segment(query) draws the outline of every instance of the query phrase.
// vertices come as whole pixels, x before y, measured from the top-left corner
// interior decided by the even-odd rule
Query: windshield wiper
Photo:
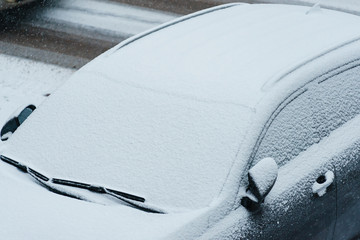
[[[78,188],[85,189],[95,193],[103,194],[107,194],[116,198],[130,205],[135,208],[148,212],[153,213],[166,213],[166,212],[156,207],[151,207],[144,204],[145,198],[131,194],[115,190],[100,186],[79,182],[64,179],[50,178],[27,166],[7,157],[1,155],[0,158],[2,161],[7,163],[15,167],[21,171],[28,174],[39,182],[48,189],[53,192],[63,195],[83,200],[83,199],[61,191],[56,189],[49,184],[54,184],[61,185]]]
[[[145,198],[130,194],[118,191],[103,187],[99,186],[92,185],[90,184],[72,181],[68,180],[60,179],[53,178],[52,180],[51,178],[51,182],[55,184],[62,185],[79,188],[84,189],[86,189],[92,192],[99,193],[106,193],[110,192],[112,193],[128,199],[140,202],[145,202]]]

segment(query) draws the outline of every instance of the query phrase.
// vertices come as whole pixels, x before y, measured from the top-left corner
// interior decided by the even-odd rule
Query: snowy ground
[[[21,58],[0,54],[0,120],[0,124],[4,124],[2,121],[6,120],[17,108],[24,104],[29,104],[33,102],[27,102],[34,99],[38,99],[47,94],[51,93],[67,79],[69,78],[74,71],[73,69],[68,69],[52,65]]]
[[[67,26],[60,31],[68,30],[72,27],[81,30],[86,30],[109,37],[128,37],[171,20],[178,16],[177,15],[154,10],[137,7],[125,4],[120,4],[105,0],[60,0],[49,8],[45,8],[43,12],[30,21],[32,25],[36,26],[52,28],[58,28],[59,26]]]
[[[0,90],[1,102],[5,99],[11,99],[15,92],[24,95],[42,95],[48,93],[50,93],[65,81],[76,70],[60,67],[55,65],[47,64],[13,56],[4,55],[0,55],[0,65],[2,66],[0,69]]]

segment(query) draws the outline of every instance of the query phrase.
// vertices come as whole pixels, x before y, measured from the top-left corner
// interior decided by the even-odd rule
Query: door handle
[[[333,183],[335,177],[333,172],[329,170],[325,174],[318,177],[312,187],[312,189],[313,193],[318,195],[319,197],[323,196],[326,192],[327,188]]]

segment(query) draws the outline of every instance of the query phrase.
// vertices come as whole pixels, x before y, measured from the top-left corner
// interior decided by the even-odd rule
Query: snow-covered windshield
[[[204,207],[220,192],[238,151],[252,113],[248,108],[232,103],[214,102],[156,91],[121,83],[108,76],[86,72],[79,73],[37,109],[9,140],[5,155],[25,164],[48,176],[99,185],[143,196],[148,203],[170,209],[175,208],[190,209]]]

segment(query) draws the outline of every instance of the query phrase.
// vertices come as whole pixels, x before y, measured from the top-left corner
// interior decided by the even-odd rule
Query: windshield
[[[165,209],[181,208],[192,209],[207,206],[220,191],[234,160],[248,123],[251,113],[250,109],[234,104],[215,102],[216,103],[131,86],[117,82],[109,77],[102,77],[99,82],[100,74],[78,73],[75,78],[69,81],[37,109],[9,140],[4,155],[54,178],[67,179],[74,181],[94,184],[120,190],[134,195],[143,196],[147,202]]]

